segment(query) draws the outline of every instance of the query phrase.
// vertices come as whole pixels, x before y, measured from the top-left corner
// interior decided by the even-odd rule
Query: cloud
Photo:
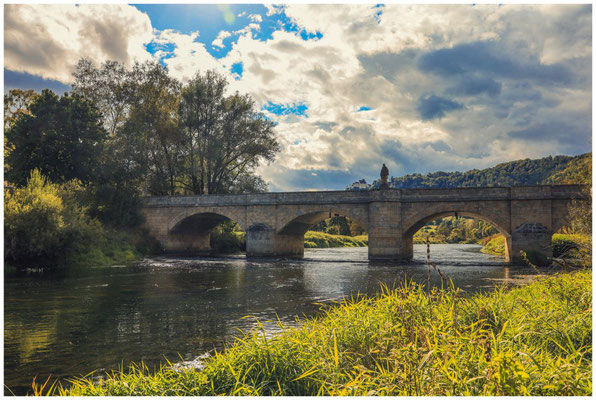
[[[226,76],[232,76],[228,68],[224,65],[217,61],[206,49],[206,45],[196,40],[200,37],[198,31],[187,34],[182,33],[169,29],[157,32],[152,42],[162,46],[170,45],[173,50],[169,52],[164,52],[160,54],[162,61],[168,68],[170,75],[183,82],[187,81],[191,78],[198,72],[203,72],[213,69],[221,73]]]
[[[530,58],[524,62],[518,61],[517,57],[507,56],[492,42],[475,42],[458,45],[451,48],[440,49],[426,53],[420,58],[419,66],[422,71],[439,75],[443,77],[461,76],[476,73],[512,79],[527,79],[549,85],[568,85],[572,80],[572,76],[569,70],[563,65],[559,63],[553,64],[543,64],[536,58]]]
[[[150,42],[153,36],[151,23],[147,15],[128,5],[8,5],[4,6],[5,16],[4,32],[5,46],[4,68],[14,71],[23,72],[70,84],[73,67],[82,56],[98,62],[115,59],[129,66],[135,60],[145,60],[151,57],[145,49],[144,45]]]
[[[492,97],[499,95],[501,91],[502,84],[489,77],[466,77],[459,82],[458,82],[456,86],[446,91],[452,95],[469,96],[475,96],[484,93]]]
[[[434,95],[420,97],[417,108],[423,120],[431,120],[437,118],[441,118],[445,116],[446,112],[463,109],[463,104],[441,97]]]
[[[221,48],[225,47],[223,43],[223,40],[231,36],[231,33],[228,31],[220,31],[215,40],[212,41],[212,46]]]

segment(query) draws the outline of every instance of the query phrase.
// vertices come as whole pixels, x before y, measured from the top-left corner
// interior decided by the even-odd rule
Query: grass
[[[321,248],[344,247],[366,247],[368,244],[368,235],[363,235],[351,237],[352,236],[334,235],[322,232],[312,231],[307,231],[304,240],[304,248]]]
[[[488,254],[497,255],[504,255],[506,246],[505,240],[504,236],[500,234],[496,234],[487,238],[482,242],[483,246],[481,252]]]
[[[140,260],[146,251],[145,246],[146,237],[138,232],[111,231],[100,237],[101,240],[94,243],[85,244],[80,246],[74,245],[72,250],[66,255],[61,263],[65,266],[76,266],[81,267],[121,264],[125,264]]]
[[[226,350],[210,357],[202,370],[175,368],[169,363],[153,370],[142,364],[96,379],[91,376],[72,380],[69,387],[57,384],[43,394],[69,395],[417,395],[590,395],[592,391],[592,287],[590,270],[539,279],[526,286],[509,290],[501,288],[489,293],[466,296],[457,290],[432,290],[429,294],[423,286],[408,283],[394,290],[385,289],[378,298],[357,298],[326,309],[321,317],[304,321],[298,328],[287,328],[272,338],[266,338],[262,326],[238,340]]]
[[[587,249],[591,249],[591,238],[587,236],[578,234],[554,234],[552,238],[552,245],[553,257],[581,257],[581,252]],[[505,255],[505,236],[498,234],[485,239],[481,251],[488,254],[501,255]]]

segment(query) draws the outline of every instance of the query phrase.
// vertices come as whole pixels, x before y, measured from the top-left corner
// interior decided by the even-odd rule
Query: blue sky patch
[[[304,116],[309,117],[306,113],[308,109],[307,105],[303,103],[287,104],[278,104],[268,101],[262,108],[262,109],[274,114],[279,115],[289,115]]]
[[[361,106],[357,111],[357,112],[368,111],[372,110],[372,108],[367,106]]]
[[[238,76],[239,77],[235,79],[237,79],[241,78],[243,73],[243,63],[241,62],[237,63],[232,64],[230,71],[234,74],[237,74]]]

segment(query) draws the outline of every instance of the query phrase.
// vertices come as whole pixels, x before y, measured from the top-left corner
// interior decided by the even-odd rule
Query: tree
[[[102,114],[104,126],[111,136],[116,135],[117,130],[125,123],[129,110],[133,92],[133,86],[131,83],[134,79],[130,71],[127,70],[124,65],[116,61],[107,61],[102,64],[100,68],[96,68],[90,60],[84,58],[79,60],[73,73],[74,79],[72,92],[82,96],[92,101]]]
[[[5,130],[7,129],[23,115],[27,115],[29,106],[38,94],[32,89],[27,90],[13,89],[8,92],[10,93],[4,95],[4,124]]]
[[[6,132],[21,116],[29,114],[28,107],[38,94],[32,90],[11,89],[9,93],[4,95],[4,131]],[[6,161],[8,157],[13,149],[12,145],[9,144],[5,134],[4,139],[5,172],[10,170],[10,166]]]
[[[213,71],[209,71],[205,75],[197,74],[183,89],[179,112],[184,138],[185,175],[181,183],[186,189],[195,194],[229,193],[237,192],[237,182],[246,182],[262,160],[272,161],[280,148],[273,130],[275,124],[254,108],[254,101],[247,95],[236,94],[225,96],[227,82],[224,77]]]
[[[101,126],[100,115],[93,105],[78,95],[59,97],[48,89],[44,89],[40,95],[35,97],[28,109],[28,113],[23,113],[10,127],[6,132],[7,144],[13,148],[6,161],[12,167],[7,173],[8,181],[24,186],[32,170],[37,169],[55,183],[62,183],[76,178],[85,183],[97,179],[102,172],[101,158],[107,133]]]
[[[135,160],[145,181],[145,192],[154,195],[176,195],[176,177],[182,173],[183,162],[180,151],[183,137],[178,122],[178,112],[180,85],[178,81],[168,76],[166,71],[159,63],[135,64],[132,75],[136,77],[129,116],[122,129],[121,140],[128,152]]]

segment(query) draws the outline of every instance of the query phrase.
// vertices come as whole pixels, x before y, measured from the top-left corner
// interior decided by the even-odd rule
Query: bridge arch
[[[284,235],[298,235],[302,236],[311,228],[321,222],[329,218],[341,216],[349,218],[355,222],[366,231],[368,230],[367,214],[360,213],[359,210],[352,210],[340,207],[332,207],[334,208],[308,210],[298,215],[292,215],[282,220],[277,233]]]
[[[413,236],[417,231],[430,222],[440,218],[457,215],[459,217],[469,217],[486,223],[494,227],[501,234],[505,237],[505,258],[508,263],[511,259],[512,241],[512,236],[508,229],[487,216],[475,212],[465,211],[457,209],[447,210],[432,213],[421,218],[415,222],[410,224],[404,231],[403,239],[406,245],[407,250],[412,254],[413,252]]]
[[[168,252],[193,255],[211,254],[210,236],[213,229],[225,221],[234,221],[244,230],[244,222],[242,216],[223,208],[214,209],[201,207],[202,208],[192,207],[177,214],[168,221],[165,235],[162,236],[160,241],[164,247]]]
[[[208,232],[224,221],[231,220],[235,222],[244,230],[246,230],[244,216],[237,213],[224,207],[218,207],[217,209],[213,208],[191,208],[183,211],[174,216],[168,223],[167,229],[168,233],[179,233],[187,229],[194,230],[198,232]]]

